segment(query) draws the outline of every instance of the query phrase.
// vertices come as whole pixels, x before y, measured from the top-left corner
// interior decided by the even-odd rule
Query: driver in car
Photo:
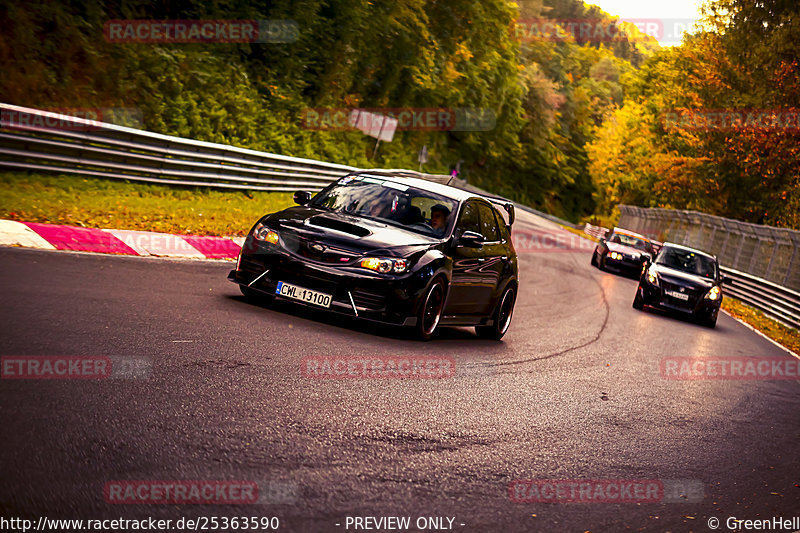
[[[431,209],[431,220],[430,225],[439,235],[443,235],[446,228],[450,211],[447,207],[441,204],[436,204]]]

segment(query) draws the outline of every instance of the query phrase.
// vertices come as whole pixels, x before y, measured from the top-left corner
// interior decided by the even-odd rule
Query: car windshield
[[[610,242],[616,243],[635,248],[640,250],[647,251],[651,251],[651,246],[649,242],[637,237],[627,235],[618,233],[616,233],[610,238]]]
[[[445,235],[451,224],[452,214],[455,210],[456,201],[433,193],[387,180],[365,176],[345,177],[334,185],[316,195],[309,205],[325,209],[342,212],[375,220],[407,229],[414,232],[439,238]]]
[[[662,250],[655,262],[660,265],[692,274],[712,279],[716,278],[716,261],[708,256],[698,254],[688,250],[683,250],[669,247]]]

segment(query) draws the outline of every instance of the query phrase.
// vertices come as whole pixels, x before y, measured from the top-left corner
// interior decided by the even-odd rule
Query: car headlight
[[[647,274],[647,279],[649,283],[655,286],[659,285],[658,277],[656,273],[651,269],[648,269]]]
[[[268,242],[272,244],[277,244],[279,240],[279,236],[277,232],[270,230],[267,226],[262,223],[258,223],[254,229],[253,235],[256,240],[264,241]]]
[[[396,259],[382,258],[368,257],[361,260],[360,265],[363,268],[369,269],[381,273],[392,273],[399,274],[405,272],[409,268],[405,259]]]
[[[720,288],[717,286],[713,286],[708,292],[705,296],[705,300],[706,299],[713,301],[716,301],[720,296]]]
[[[622,259],[622,255],[619,253],[615,252],[611,252],[609,255],[610,255],[610,258],[614,260],[618,260]]]

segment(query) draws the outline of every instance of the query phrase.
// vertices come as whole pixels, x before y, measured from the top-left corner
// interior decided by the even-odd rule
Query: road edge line
[[[800,355],[794,352],[787,347],[781,344],[768,336],[750,324],[734,316],[728,312],[724,309],[720,309],[720,311],[759,335],[765,339],[794,357],[800,360]]]

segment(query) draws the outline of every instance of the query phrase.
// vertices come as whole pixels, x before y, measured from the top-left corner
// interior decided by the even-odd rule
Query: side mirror
[[[509,217],[509,221],[507,227],[508,225],[509,231],[515,220],[515,212],[514,203],[509,202],[503,205],[503,206],[507,213]]]
[[[601,237],[599,240],[599,243],[603,245],[607,244],[605,243],[607,242],[605,237]]]
[[[458,238],[458,245],[460,246],[476,248],[481,247],[485,238],[479,233],[471,231],[466,231]]]
[[[294,202],[300,205],[306,205],[310,201],[311,197],[311,193],[302,190],[300,191],[296,191],[293,196]]]

